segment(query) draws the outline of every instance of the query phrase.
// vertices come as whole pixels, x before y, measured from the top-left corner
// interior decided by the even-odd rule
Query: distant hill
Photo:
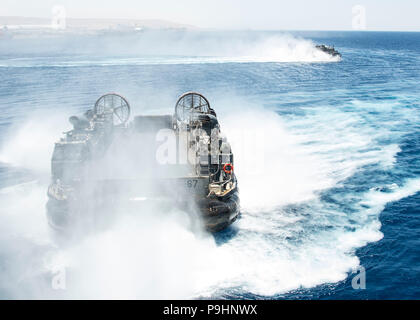
[[[197,27],[190,25],[177,23],[169,21],[154,19],[100,19],[68,18],[66,20],[66,28],[69,29],[103,30],[116,29],[139,28],[158,29],[197,29]],[[26,17],[10,16],[0,16],[0,27],[6,26],[10,28],[22,27],[25,28],[47,26],[51,24],[51,19],[47,18]]]

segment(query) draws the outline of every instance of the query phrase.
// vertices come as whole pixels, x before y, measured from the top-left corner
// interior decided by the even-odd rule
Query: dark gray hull
[[[93,204],[89,204],[89,200],[68,201],[70,200],[58,200],[52,197],[49,197],[46,207],[48,223],[53,230],[61,233],[64,235],[71,234],[73,230],[84,231],[99,229],[103,228],[108,220],[108,222],[112,220],[112,212],[121,202],[116,202],[109,198],[105,201],[97,201]],[[240,204],[237,189],[227,196],[223,198],[205,198],[198,200],[193,204],[185,200],[182,200],[176,203],[177,207],[188,212],[192,220],[199,220],[190,222],[194,225],[201,224],[208,232],[217,232],[226,228],[236,221],[240,214]],[[141,215],[141,208],[137,214]]]
[[[203,219],[205,228],[211,232],[215,232],[220,231],[226,228],[231,224],[239,217],[240,211],[238,192],[236,191],[231,195],[223,199],[216,198],[212,199],[206,199],[200,202],[200,209]]]

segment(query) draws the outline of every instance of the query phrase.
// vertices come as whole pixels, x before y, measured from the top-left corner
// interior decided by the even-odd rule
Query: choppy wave
[[[385,125],[381,131],[375,130],[357,116],[358,108],[354,107],[352,116],[339,109],[320,108],[307,110],[307,116],[291,121],[272,111],[257,108],[241,108],[241,115],[227,108],[221,102],[221,124],[234,147],[242,202],[242,217],[233,228],[232,235],[227,234],[214,238],[206,234],[196,234],[185,228],[183,215],[181,211],[163,212],[153,210],[134,216],[127,216],[121,211],[121,221],[109,230],[90,237],[77,245],[59,249],[50,243],[42,259],[34,257],[40,267],[38,273],[50,275],[62,267],[72,273],[73,283],[64,296],[75,298],[154,298],[211,296],[233,288],[264,296],[270,296],[303,287],[311,287],[325,283],[332,283],[345,279],[348,273],[360,263],[354,249],[381,238],[379,215],[387,203],[406,197],[420,190],[420,179],[409,180],[400,185],[375,189],[359,194],[345,194],[337,199],[339,203],[349,203],[345,214],[343,206],[322,200],[323,191],[340,187],[345,180],[367,165],[378,165],[384,168],[391,168],[399,151],[398,145],[379,146],[380,138],[390,133]],[[45,242],[48,238],[44,224],[45,184],[32,183],[1,190],[3,208],[10,214],[2,217],[2,224],[20,236],[33,238],[34,234]],[[37,128],[38,136],[31,136],[30,130],[24,130],[11,141],[11,145],[18,145],[26,155],[35,153],[34,149],[26,149],[33,141],[47,145],[48,139],[38,139],[39,134],[49,135],[49,126]],[[36,221],[28,234],[28,225],[23,223],[29,216]],[[45,296],[56,294],[47,290]]]
[[[340,61],[340,57],[333,57],[316,48],[314,42],[289,36],[272,36],[255,40],[253,44],[245,43],[239,39],[225,39],[218,42],[214,39],[185,39],[178,43],[169,42],[165,45],[166,50],[162,49],[156,52],[140,50],[137,54],[123,55],[98,55],[98,51],[88,55],[62,55],[48,56],[12,57],[0,59],[0,67],[6,68],[31,67],[73,67],[96,66],[153,65],[227,63],[250,63],[273,62],[283,63],[302,62],[308,63],[321,62],[335,62]],[[148,44],[144,43],[141,48]],[[191,51],[191,47],[196,48]]]

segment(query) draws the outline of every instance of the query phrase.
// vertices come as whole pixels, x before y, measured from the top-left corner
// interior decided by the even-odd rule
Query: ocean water
[[[0,38],[0,299],[25,298],[193,298],[276,299],[418,299],[420,295],[420,112],[420,33],[338,32],[167,32],[135,35],[73,36],[42,39]],[[233,226],[217,234],[195,233],[185,227],[183,214],[175,209],[164,212],[140,212],[133,217],[122,214],[115,226],[69,246],[58,246],[51,237],[45,218],[46,189],[49,182],[50,159],[53,145],[62,132],[70,129],[69,116],[91,108],[98,97],[106,92],[119,92],[128,99],[135,114],[172,113],[178,95],[191,90],[202,92],[217,112],[222,128],[232,145],[239,184],[242,216]],[[340,61],[315,50],[314,43],[332,44],[344,55]],[[351,282],[361,269],[365,269],[366,289],[354,289]],[[65,274],[65,289],[52,286],[57,274]]]

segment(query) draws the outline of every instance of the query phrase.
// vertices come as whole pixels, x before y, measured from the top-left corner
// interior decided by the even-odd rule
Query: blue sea
[[[132,34],[23,36],[0,37],[0,299],[186,298],[257,299],[419,299],[420,292],[420,33],[380,32],[261,32],[169,31]],[[182,211],[175,209],[164,212],[139,212],[135,217],[122,214],[115,226],[64,247],[57,244],[51,236],[45,214],[52,148],[63,132],[71,128],[67,117],[90,109],[102,94],[116,91],[127,98],[134,114],[171,114],[178,96],[192,90],[204,94],[218,114],[222,130],[232,144],[241,200],[241,218],[226,230],[213,235],[187,229]],[[316,49],[315,44],[333,45],[342,55],[342,59],[332,58]],[[355,277],[363,278],[365,286],[354,287]]]

